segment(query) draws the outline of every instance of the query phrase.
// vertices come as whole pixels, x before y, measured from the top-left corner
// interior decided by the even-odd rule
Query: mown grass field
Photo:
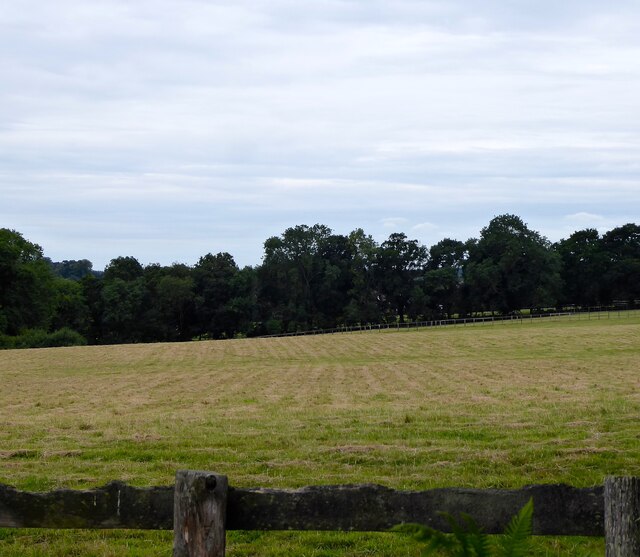
[[[517,487],[533,483],[568,483],[579,487],[601,484],[606,474],[640,475],[640,318],[624,315],[606,320],[576,321],[558,320],[405,331],[208,342],[29,350],[0,352],[0,481],[25,489],[44,490],[60,487],[87,488],[118,478],[135,485],[169,485],[178,468],[206,469],[229,475],[231,485],[272,487],[373,482],[400,489],[421,489],[446,486]],[[0,530],[0,555],[170,556],[171,532],[5,530]],[[416,546],[397,534],[291,533],[229,532],[228,555],[237,556],[418,555]],[[603,540],[570,538],[536,540],[537,555],[603,555]]]

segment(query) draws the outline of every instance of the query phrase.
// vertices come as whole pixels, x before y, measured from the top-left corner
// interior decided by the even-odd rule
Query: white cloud
[[[386,217],[379,220],[384,228],[393,229],[400,227],[404,225],[408,222],[408,219],[401,217]]]
[[[438,241],[438,231],[462,239],[476,234],[496,213],[516,212],[550,237],[564,235],[569,227],[595,226],[586,214],[601,216],[598,227],[626,223],[640,213],[640,131],[632,124],[640,119],[640,5],[626,1],[612,7],[592,0],[542,1],[528,7],[491,0],[480,7],[465,0],[401,0],[397,2],[342,0],[308,4],[289,0],[220,2],[161,0],[44,3],[27,0],[0,8],[0,64],[4,80],[0,96],[0,225],[33,232],[53,258],[69,258],[66,248],[97,262],[111,256],[115,238],[122,243],[123,231],[131,231],[128,248],[163,262],[193,261],[206,246],[233,246],[241,263],[258,263],[261,241],[293,224],[323,222],[343,233],[360,226],[377,237],[415,223],[426,241]],[[92,243],[84,243],[77,223],[91,228]],[[137,230],[149,231],[149,239],[136,244]]]
[[[556,239],[567,238],[576,231],[591,228],[596,229],[601,235],[612,229],[627,223],[634,221],[634,217],[621,213],[614,217],[598,214],[586,212],[578,212],[564,216],[564,225],[555,232]]]
[[[569,221],[571,223],[576,225],[581,226],[585,224],[591,224],[591,225],[604,222],[606,218],[601,215],[585,212],[577,212],[579,213],[570,214],[565,216],[565,220]]]
[[[431,232],[436,230],[439,229],[439,226],[430,222],[425,222],[414,225],[410,228],[415,231],[420,231]]]

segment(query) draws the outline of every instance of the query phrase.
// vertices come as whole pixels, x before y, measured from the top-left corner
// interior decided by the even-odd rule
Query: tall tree
[[[238,295],[236,279],[239,273],[239,269],[232,256],[227,252],[214,255],[208,254],[200,258],[193,271],[198,329],[214,338],[232,337],[238,330],[242,317],[229,303]]]
[[[54,292],[55,294],[54,277],[50,267],[43,255],[41,247],[28,241],[18,232],[4,228],[0,230],[0,332],[15,336],[23,329],[36,327],[45,329],[49,328],[55,309]]]
[[[432,317],[450,317],[455,310],[460,310],[461,287],[463,280],[463,271],[469,255],[469,244],[459,241],[445,238],[430,248],[428,261],[424,278],[424,289],[428,296],[428,305]]]
[[[603,276],[607,267],[607,257],[598,231],[594,229],[586,229],[572,233],[567,239],[560,240],[554,247],[560,256],[562,264],[561,269],[561,274],[563,285],[561,303],[566,304],[575,304],[584,306],[600,304],[604,287]]]
[[[386,241],[382,243],[377,251],[375,263],[375,270],[376,282],[381,295],[381,300],[392,313],[393,317],[398,317],[400,322],[404,322],[406,311],[412,300],[418,296],[422,296],[422,290],[418,284],[421,280],[428,257],[427,249],[416,240],[408,240],[404,233],[392,233]]]
[[[86,337],[89,331],[89,309],[84,294],[82,285],[76,280],[62,278],[57,276],[54,282],[54,313],[52,318],[51,329],[71,328]]]
[[[602,240],[603,248],[607,257],[607,271],[604,278],[607,294],[607,301],[613,301],[617,300],[633,302],[640,299],[640,225],[629,223],[613,229],[603,235]]]
[[[343,315],[347,301],[346,294],[350,288],[349,263],[351,256],[349,243],[346,238],[333,234],[330,228],[317,224],[312,226],[301,225],[289,228],[279,237],[271,237],[264,243],[265,253],[259,274],[261,284],[260,299],[265,317],[278,322],[281,330],[299,330],[331,326]]]
[[[226,304],[227,309],[234,318],[234,330],[235,334],[242,334],[248,336],[255,336],[260,334],[258,296],[258,282],[256,269],[250,266],[245,266],[233,277],[232,284],[232,291],[233,295]]]
[[[318,327],[332,327],[344,323],[345,319],[346,308],[349,302],[349,291],[351,290],[353,277],[351,272],[353,255],[352,246],[348,238],[342,235],[332,234],[322,239],[318,247],[317,263],[320,273],[315,285],[313,299],[315,315],[314,322]]]
[[[560,259],[557,253],[551,250],[550,242],[537,232],[530,230],[518,216],[506,214],[494,218],[481,232],[480,238],[471,251],[465,274],[465,281],[470,290],[470,295],[476,309],[495,310],[506,313],[526,308],[536,308],[556,305],[561,285],[560,273]]]
[[[147,265],[144,269],[144,277],[148,300],[144,314],[144,331],[145,341],[171,341],[188,340],[193,336],[195,303],[194,282],[192,275],[192,269],[186,265],[176,263],[167,267],[157,264]]]
[[[101,294],[103,310],[103,316],[102,320],[104,340],[111,343],[139,342],[145,340],[143,316],[148,300],[143,267],[134,257],[117,257],[111,261],[105,269],[103,284]]]
[[[135,257],[129,256],[120,256],[111,260],[105,269],[104,274],[104,278],[106,281],[110,281],[114,279],[120,279],[124,281],[133,281],[143,276],[144,272],[143,267]]]
[[[104,302],[102,294],[104,283],[103,279],[92,275],[88,275],[81,279],[80,284],[82,288],[82,293],[87,305],[88,311],[88,316],[86,337],[89,344],[99,344],[103,342],[104,336]]]
[[[374,273],[376,256],[379,246],[370,235],[365,234],[365,232],[359,227],[348,235],[351,256],[350,271],[350,283],[351,287],[348,293],[348,301],[345,311],[345,321],[350,324],[361,323],[379,323],[382,315]]]

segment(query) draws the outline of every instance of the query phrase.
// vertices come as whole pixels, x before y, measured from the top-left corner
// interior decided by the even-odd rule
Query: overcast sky
[[[133,255],[143,263],[193,263],[208,252],[229,251],[240,265],[260,263],[263,240],[297,224],[323,223],[342,234],[360,227],[380,242],[393,232],[403,232],[429,246],[447,236],[466,241],[498,214],[514,213],[553,242],[587,226],[604,231],[628,222],[640,223],[640,1],[599,1],[343,0],[312,1],[82,0],[9,0],[0,4],[0,227],[17,229],[55,260],[88,258],[100,270],[114,256]]]

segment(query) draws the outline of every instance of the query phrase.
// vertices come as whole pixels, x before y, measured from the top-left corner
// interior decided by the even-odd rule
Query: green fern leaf
[[[531,498],[515,517],[513,517],[506,529],[504,535],[499,543],[499,557],[524,557],[529,547],[529,537],[532,532],[533,506],[533,499]]]
[[[469,547],[473,550],[475,557],[490,557],[490,552],[491,546],[489,537],[482,530],[473,519],[472,517],[462,512],[461,518],[464,523],[466,528]]]
[[[484,533],[471,516],[461,513],[459,521],[447,513],[440,513],[450,526],[451,534],[446,534],[440,531],[418,524],[402,524],[393,528],[392,531],[405,533],[411,535],[416,541],[427,543],[422,556],[447,554],[451,557],[490,557],[495,554],[499,557],[524,557],[528,549],[529,536],[532,532],[533,502],[531,498],[515,517],[511,520],[499,542],[495,548],[497,552],[492,554],[493,547],[488,535]]]
[[[423,555],[430,555],[434,553],[443,551],[453,555],[458,548],[458,545],[455,539],[449,535],[442,532],[420,524],[412,523],[405,523],[394,526],[391,531],[410,535],[413,539],[419,542],[428,544],[423,551]]]

